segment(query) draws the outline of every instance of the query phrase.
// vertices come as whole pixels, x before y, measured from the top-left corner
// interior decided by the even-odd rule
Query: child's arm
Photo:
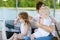
[[[19,18],[18,18],[14,20],[14,25],[16,25],[19,20]]]
[[[50,25],[49,27],[41,23],[38,23],[37,21],[37,25],[41,28],[42,28],[47,31],[51,33],[52,33],[54,29],[54,25]]]

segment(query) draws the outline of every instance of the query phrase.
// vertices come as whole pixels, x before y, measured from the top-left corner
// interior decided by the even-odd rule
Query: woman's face
[[[45,15],[42,8],[41,10],[40,8],[39,13],[40,17],[44,17]]]
[[[38,11],[39,15],[41,13],[39,12],[41,8],[44,8],[46,6],[43,4]]]
[[[43,12],[44,14],[43,10],[39,10],[39,14],[42,15],[44,15]]]

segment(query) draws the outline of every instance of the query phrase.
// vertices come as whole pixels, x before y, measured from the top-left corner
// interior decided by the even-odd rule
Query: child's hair
[[[44,14],[48,15],[49,17],[50,13],[49,7],[45,6],[46,7],[43,7],[39,10],[43,10],[41,11],[45,13]]]
[[[22,18],[25,22],[26,23],[29,25],[30,25],[28,13],[26,12],[22,12],[17,15]]]

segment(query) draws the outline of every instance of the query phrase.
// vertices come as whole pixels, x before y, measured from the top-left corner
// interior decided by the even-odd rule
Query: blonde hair
[[[43,13],[49,16],[50,15],[50,11],[49,7],[45,6],[46,7],[43,7],[39,10],[42,10],[42,12],[45,12]]]

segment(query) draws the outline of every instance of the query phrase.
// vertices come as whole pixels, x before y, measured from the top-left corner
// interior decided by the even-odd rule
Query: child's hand
[[[18,24],[16,23],[18,22],[14,21],[14,25]]]

